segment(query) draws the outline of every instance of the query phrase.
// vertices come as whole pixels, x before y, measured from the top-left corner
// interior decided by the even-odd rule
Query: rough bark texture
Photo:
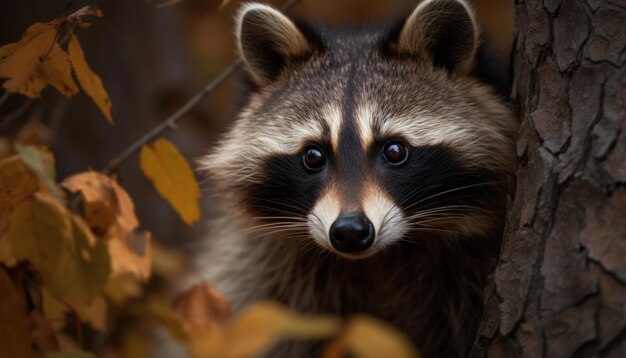
[[[488,304],[473,352],[473,357],[584,357],[591,356],[626,357],[626,0],[519,0],[517,4],[517,39],[514,62],[515,83],[513,97],[519,106],[522,123],[518,148],[519,162],[516,191],[510,210],[500,262],[495,272],[493,284],[487,292]]]

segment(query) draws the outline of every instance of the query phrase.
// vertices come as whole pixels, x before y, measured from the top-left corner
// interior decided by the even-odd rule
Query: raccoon
[[[514,168],[517,120],[503,101],[473,74],[480,35],[472,7],[465,0],[423,0],[397,26],[340,33],[294,21],[269,5],[245,3],[238,14],[236,25],[238,49],[253,88],[235,123],[202,163],[221,196],[220,218],[211,224],[215,231],[197,262],[203,276],[228,298],[235,310],[255,301],[272,298],[302,313],[328,313],[346,317],[364,312],[402,329],[426,357],[464,356],[471,346],[482,311],[482,293],[490,267],[497,257],[502,231],[508,179]],[[292,342],[276,348],[270,356],[313,356],[321,351],[323,345]]]

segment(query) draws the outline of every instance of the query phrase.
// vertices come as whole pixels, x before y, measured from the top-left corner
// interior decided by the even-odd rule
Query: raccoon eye
[[[393,140],[386,143],[385,144],[382,151],[383,159],[388,163],[392,165],[398,165],[402,164],[407,160],[408,156],[408,151],[405,145],[401,141]]]
[[[325,164],[326,160],[324,155],[321,149],[317,146],[313,146],[308,148],[304,151],[303,158],[303,162],[306,168],[311,171],[317,171],[321,169]]]

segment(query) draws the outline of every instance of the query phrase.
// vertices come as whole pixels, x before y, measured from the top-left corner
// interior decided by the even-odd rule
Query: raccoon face
[[[419,241],[425,238],[444,240],[487,236],[501,228],[506,177],[511,171],[514,160],[513,141],[517,122],[499,99],[471,76],[478,38],[473,11],[463,0],[425,0],[403,22],[391,30],[337,34],[296,23],[271,7],[255,3],[244,5],[238,17],[239,50],[255,88],[235,124],[204,163],[222,193],[251,223],[250,233],[286,240],[304,240],[351,259],[365,258],[401,241]]]

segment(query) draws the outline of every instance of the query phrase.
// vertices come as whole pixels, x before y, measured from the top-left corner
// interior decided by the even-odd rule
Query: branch
[[[142,146],[153,140],[169,129],[176,129],[177,122],[186,114],[203,100],[228,78],[242,68],[243,62],[240,58],[234,62],[211,82],[203,88],[200,92],[195,95],[172,115],[144,135],[113,159],[109,163],[102,171],[105,175],[116,172],[122,164],[138,151]],[[287,12],[302,0],[289,0],[281,7],[281,11]]]

